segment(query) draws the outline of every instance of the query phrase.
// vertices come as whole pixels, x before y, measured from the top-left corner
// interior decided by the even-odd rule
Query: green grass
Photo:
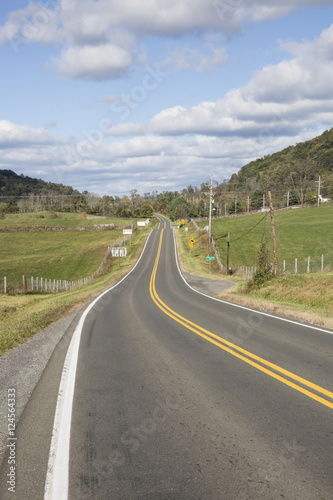
[[[14,290],[22,285],[22,274],[29,279],[31,275],[35,277],[72,281],[89,276],[97,270],[110,244],[122,240],[123,236],[122,229],[117,229],[101,231],[70,231],[71,227],[82,227],[98,223],[109,224],[113,223],[117,228],[121,225],[127,225],[131,222],[124,219],[104,219],[78,220],[78,214],[60,214],[58,219],[36,219],[34,214],[22,214],[8,215],[6,219],[0,221],[2,226],[8,226],[8,221],[12,221],[10,227],[23,227],[36,226],[40,221],[44,225],[48,225],[64,227],[69,227],[69,230],[59,231],[0,232],[0,289],[3,282],[3,277],[6,276],[9,290]],[[137,231],[135,221],[134,230]]]
[[[74,280],[89,276],[99,267],[109,245],[114,242],[119,241],[123,238],[122,230],[114,230],[110,231],[70,231],[48,232],[26,232],[0,233],[0,278],[6,275],[8,284],[16,285],[22,281],[22,275],[55,279]]]
[[[287,271],[293,273],[295,258],[298,258],[298,272],[305,272],[308,255],[311,257],[313,271],[320,269],[321,255],[324,254],[324,264],[327,269],[333,269],[333,207],[319,207],[275,212],[275,219],[279,267],[282,268],[282,261],[286,259]],[[270,217],[269,212],[265,218],[261,213],[212,221],[212,233],[218,247],[223,265],[226,265],[227,233],[230,232],[230,264],[234,269],[243,266],[254,266],[262,235],[266,235],[272,261],[273,263],[273,255]],[[252,230],[256,223],[263,218],[261,223]],[[208,222],[201,222],[201,227],[205,226]]]
[[[0,228],[8,227],[12,228],[19,227],[34,227],[38,226],[47,227],[53,227],[57,226],[66,227],[90,227],[99,224],[113,224],[116,226],[124,226],[133,223],[136,225],[136,221],[141,219],[130,219],[111,217],[94,217],[87,215],[87,219],[79,219],[79,213],[64,213],[60,212],[56,213],[57,218],[53,219],[49,218],[50,212],[43,211],[39,212],[12,214],[5,214],[5,219],[0,219]]]
[[[332,328],[333,308],[333,272],[294,274],[278,277],[266,283],[261,289],[248,292],[245,279],[241,277],[222,275],[224,279],[235,281],[237,286],[222,294],[224,299],[234,301],[246,306],[267,310],[275,310],[280,314],[290,315],[308,322]],[[286,253],[292,255],[296,248],[305,255],[317,245],[325,255],[332,255],[332,250],[329,245],[332,233],[332,210],[322,210],[316,211],[304,209],[295,211],[276,213],[277,225],[285,239],[284,248]],[[208,265],[205,259],[207,253],[208,236],[206,232],[197,232],[190,223],[186,233],[183,228],[176,230],[177,239],[182,269],[186,272],[208,277]],[[239,235],[255,224],[258,216],[253,215],[214,222],[215,230],[214,234],[222,234],[226,229]],[[254,259],[261,240],[261,229],[246,248],[244,237],[244,246],[238,254],[230,254],[235,259],[251,253]],[[214,263],[211,268],[211,278],[222,277],[218,266]],[[189,252],[189,240],[192,236],[196,241],[190,257]],[[316,235],[317,243],[309,235]],[[283,233],[290,230],[290,235]]]
[[[127,258],[121,258],[121,267],[119,268],[117,258],[112,259],[105,274],[82,287],[72,291],[50,294],[14,294],[0,295],[0,356],[28,339],[36,333],[41,331],[56,320],[69,313],[79,306],[86,304],[100,293],[115,283],[132,268],[142,249],[146,238],[152,226],[135,232],[132,238],[132,246],[128,248]],[[54,262],[49,261],[48,275],[59,272]],[[116,231],[97,232],[92,233],[97,237],[114,234]],[[93,253],[92,241],[90,241],[90,248],[86,250],[87,255]],[[95,271],[102,259],[98,258],[94,264]],[[83,267],[84,273],[84,277],[89,274],[87,269]],[[91,232],[77,233],[85,237]],[[76,265],[81,266],[79,258]],[[52,245],[49,249],[52,255]],[[67,269],[70,269],[69,260]],[[33,235],[36,233],[23,233]],[[54,233],[59,237],[60,233]],[[59,238],[64,244],[62,237]]]
[[[210,277],[215,279],[219,277],[243,284],[244,280],[240,278],[222,275],[222,273],[216,261],[217,260],[211,261],[210,268],[209,267],[209,263],[206,259],[207,255],[214,256],[212,246],[208,252],[208,234],[205,232],[198,233],[192,224],[186,224],[188,231],[184,228],[175,229],[177,242],[179,251],[178,253],[180,258],[182,270],[191,274]],[[190,252],[189,241],[192,238],[196,239]]]

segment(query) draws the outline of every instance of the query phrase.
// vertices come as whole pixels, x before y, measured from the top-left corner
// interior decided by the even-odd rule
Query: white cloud
[[[78,78],[87,80],[96,79],[100,80],[121,77],[126,73],[133,62],[133,58],[131,52],[128,48],[116,46],[112,43],[105,43],[107,44],[83,46],[72,46],[62,52],[59,58],[52,58],[51,65],[63,78],[70,79]]]
[[[58,138],[46,130],[44,129],[35,129],[28,126],[15,124],[6,120],[0,120],[0,148],[20,147],[28,145],[39,145],[48,144],[46,145],[61,144],[65,142],[62,139]]]
[[[26,8],[9,13],[7,22],[0,28],[0,44],[11,42],[15,51],[19,50],[21,44],[35,43],[54,44],[62,47],[60,55],[52,60],[51,66],[65,78],[77,79],[112,79],[123,75],[137,61],[146,59],[146,54],[138,49],[139,42],[145,37],[156,36],[178,37],[190,33],[200,36],[215,33],[225,34],[239,32],[245,24],[271,19],[305,6],[330,5],[332,0],[273,0],[268,6],[265,0],[180,0],[108,0],[63,0],[59,3],[55,1],[44,3],[30,2]],[[211,54],[203,54],[187,49],[175,51],[169,58],[177,69],[192,68],[201,72],[206,72],[225,63],[225,54],[223,49],[210,45]]]
[[[161,65],[170,72],[175,71],[180,71],[192,69],[200,73],[207,73],[223,65],[226,61],[227,57],[225,49],[222,47],[216,47],[213,43],[209,41],[203,44],[203,49],[199,50],[188,47],[181,49],[175,49]]]
[[[202,102],[196,106],[190,107],[179,106],[161,111],[151,119],[151,128],[154,133],[170,135],[187,134],[205,134],[210,135],[247,137],[260,134],[294,135],[299,130],[307,129],[317,122],[330,127],[333,121],[333,102],[331,88],[333,77],[333,25],[313,41],[291,46],[293,58],[285,60],[276,65],[270,65],[257,72],[247,86],[228,92],[224,98],[214,102]]]

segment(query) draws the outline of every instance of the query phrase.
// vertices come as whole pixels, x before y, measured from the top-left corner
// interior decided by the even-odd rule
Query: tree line
[[[275,207],[280,207],[318,203],[318,185],[320,176],[320,193],[322,197],[333,199],[333,128],[318,137],[256,160],[244,166],[228,180],[221,182],[215,182],[212,191],[213,196],[212,211],[213,216],[220,216],[263,209],[267,206],[267,191],[272,191]],[[148,192],[141,196],[136,189],[130,190],[129,194],[122,197],[114,196],[101,196],[85,191],[81,193],[71,187],[35,179],[7,170],[0,170],[0,214],[39,211],[72,212],[121,217],[149,217],[155,212],[165,213],[173,220],[189,217],[207,217],[209,212],[209,182],[203,182],[199,187],[190,185],[180,191]]]

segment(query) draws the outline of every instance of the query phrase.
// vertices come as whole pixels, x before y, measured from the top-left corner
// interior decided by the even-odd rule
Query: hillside
[[[58,184],[44,181],[40,179],[30,178],[32,177],[17,174],[10,170],[0,170],[0,196],[8,197],[11,196],[26,196],[32,194],[48,194],[51,192],[66,195],[79,195],[80,193],[69,186],[65,186],[62,184]]]
[[[251,195],[254,191],[263,192],[271,191],[282,197],[289,191],[291,204],[311,201],[316,194],[317,182],[320,175],[322,179],[321,193],[324,197],[333,198],[333,128],[306,142],[299,143],[295,146],[290,146],[281,151],[253,161],[242,167],[238,174],[233,175],[226,185],[234,191],[247,192]]]

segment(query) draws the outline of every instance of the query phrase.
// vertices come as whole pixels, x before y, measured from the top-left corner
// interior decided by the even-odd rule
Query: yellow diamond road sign
[[[193,238],[192,237],[189,241],[191,242],[189,243],[193,243],[191,244],[195,243],[195,239]]]

